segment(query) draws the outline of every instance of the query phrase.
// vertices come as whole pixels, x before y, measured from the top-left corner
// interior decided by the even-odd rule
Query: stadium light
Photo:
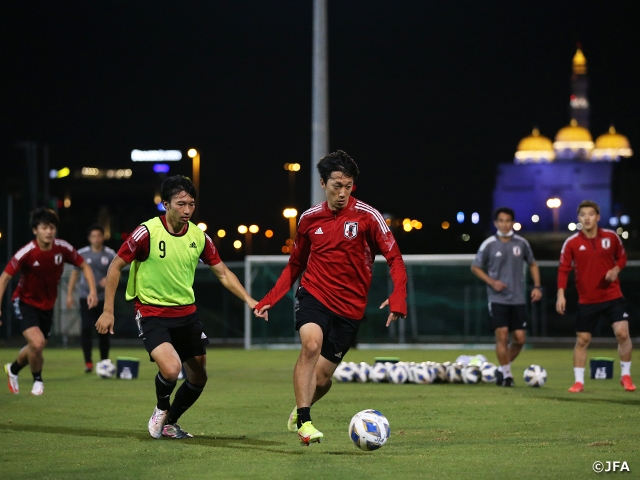
[[[562,203],[560,198],[554,197],[547,200],[546,204],[548,208],[552,209],[553,215],[553,229],[557,232],[559,228],[559,209]]]
[[[248,232],[248,227],[244,225],[240,225],[237,230],[240,234],[244,234]]]
[[[206,231],[208,227],[206,223],[202,222],[199,222],[197,225],[198,228],[204,232]]]
[[[295,237],[296,231],[296,218],[298,213],[295,208],[286,208],[283,212],[283,216],[289,220],[289,236],[292,241]]]
[[[226,235],[226,231],[222,229],[219,229],[217,232],[217,236],[220,238],[224,238]]]

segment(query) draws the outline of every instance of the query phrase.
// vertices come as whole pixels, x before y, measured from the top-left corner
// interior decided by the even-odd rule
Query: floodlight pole
[[[316,169],[316,163],[324,156],[329,153],[328,128],[328,60],[327,37],[327,0],[314,0],[313,7],[313,41],[312,90],[312,141],[311,164],[311,206],[323,202],[326,198],[320,184],[320,176]]]

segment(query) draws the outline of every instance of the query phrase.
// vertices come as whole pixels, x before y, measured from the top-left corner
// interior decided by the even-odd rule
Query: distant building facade
[[[601,218],[605,221],[614,215],[612,200],[613,163],[633,155],[628,139],[617,132],[613,126],[594,141],[589,130],[589,111],[587,65],[582,49],[578,48],[573,60],[573,70],[569,108],[571,120],[569,124],[558,131],[553,142],[534,128],[532,134],[520,140],[513,164],[499,165],[493,199],[494,208],[506,205],[516,210],[518,221],[525,231],[540,231],[566,230],[569,224],[576,221],[576,206],[584,199],[595,200],[601,207]]]

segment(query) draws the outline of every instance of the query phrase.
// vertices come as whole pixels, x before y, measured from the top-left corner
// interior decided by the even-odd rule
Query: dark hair
[[[594,209],[598,215],[600,214],[600,210],[598,205],[595,201],[589,200],[583,200],[579,205],[577,211],[578,215],[579,214],[581,209],[583,208],[590,207]]]
[[[30,219],[30,226],[33,228],[37,228],[41,223],[46,225],[51,224],[57,228],[59,225],[59,218],[55,211],[48,208],[40,207],[35,209],[31,212]]]
[[[317,163],[317,169],[323,181],[326,183],[330,177],[332,172],[338,171],[342,172],[345,176],[352,178],[354,182],[355,182],[359,174],[359,170],[357,165],[353,159],[348,154],[341,150],[339,150],[324,157]]]
[[[104,229],[100,224],[96,223],[95,223],[91,225],[90,225],[87,230],[87,235],[89,236],[93,230],[99,230],[104,236]]]
[[[504,213],[510,216],[512,221],[516,220],[515,219],[515,214],[513,209],[506,207],[501,207],[497,209],[496,209],[494,213],[494,221],[497,221],[498,217],[500,213]]]
[[[171,202],[172,197],[183,191],[190,195],[195,201],[196,197],[196,190],[191,180],[184,176],[180,175],[176,175],[167,178],[162,182],[161,189],[161,199],[169,203]]]

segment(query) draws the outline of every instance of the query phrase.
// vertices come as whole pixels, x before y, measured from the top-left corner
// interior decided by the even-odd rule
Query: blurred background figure
[[[81,318],[81,342],[85,364],[85,372],[90,374],[93,370],[92,351],[92,338],[96,323],[103,310],[104,304],[104,288],[108,269],[111,262],[116,255],[114,250],[104,245],[104,228],[98,224],[92,224],[88,230],[88,240],[90,245],[83,247],[78,251],[92,270],[95,280],[98,297],[98,303],[96,308],[89,309],[87,298],[90,292],[86,277],[80,274],[80,268],[75,268],[72,272],[69,280],[66,304],[68,308],[72,308],[74,301],[73,294],[78,279],[80,276],[80,297],[79,301]],[[98,334],[101,361],[109,358],[110,341],[109,334]]]

